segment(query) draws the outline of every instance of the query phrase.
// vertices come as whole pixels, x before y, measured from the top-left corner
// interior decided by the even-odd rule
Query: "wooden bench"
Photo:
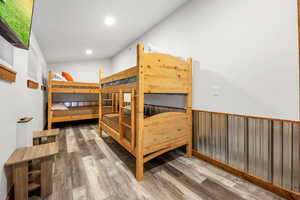
[[[17,149],[11,156],[5,164],[8,167],[12,167],[14,191],[15,200],[28,200],[29,192],[35,190],[40,189],[41,198],[43,199],[52,193],[52,179],[53,157],[60,152],[59,151],[58,142],[52,143]],[[34,169],[29,165],[32,163],[36,163],[36,161],[39,161],[39,169]],[[31,176],[39,175],[38,176],[37,180],[32,180]]]
[[[37,131],[33,132],[33,145],[38,145],[48,143],[55,142],[57,141],[57,137],[59,134],[59,129],[51,129],[49,130]]]

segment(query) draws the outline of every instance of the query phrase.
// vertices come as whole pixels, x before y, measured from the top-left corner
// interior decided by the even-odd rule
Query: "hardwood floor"
[[[277,200],[282,199],[274,194],[260,188],[196,158],[187,158],[182,150],[178,150],[172,151],[152,160],[145,165],[145,179],[141,182],[137,182],[134,177],[135,165],[135,158],[110,137],[104,134],[103,139],[97,136],[98,126],[94,124],[85,124],[77,125],[74,122],[73,125],[61,127],[59,139],[60,145],[60,153],[56,158],[53,171],[54,175],[53,180],[53,193],[47,200],[133,200],[138,199],[161,200],[179,200],[183,199],[200,200],[236,200],[241,199],[250,200]]]

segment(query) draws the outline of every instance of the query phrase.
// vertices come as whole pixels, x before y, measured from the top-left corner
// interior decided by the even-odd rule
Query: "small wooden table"
[[[15,200],[28,200],[28,194],[30,190],[36,189],[40,187],[41,195],[42,199],[46,197],[52,193],[52,173],[53,159],[54,155],[59,154],[58,142],[54,142],[56,143],[52,143],[17,149],[11,156],[8,160],[5,165],[8,166],[12,166]],[[40,159],[40,170],[36,170],[35,172],[29,172],[29,162],[32,161]],[[40,173],[40,178],[39,183],[29,183],[29,175],[33,173]]]
[[[37,131],[33,132],[33,145],[38,145],[40,144],[53,142],[57,141],[57,137],[59,134],[59,129],[51,129],[49,130]],[[46,140],[46,142],[43,141],[44,137]]]

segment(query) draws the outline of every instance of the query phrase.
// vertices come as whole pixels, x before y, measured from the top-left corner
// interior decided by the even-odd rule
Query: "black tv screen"
[[[29,48],[31,29],[32,20],[34,4],[34,0],[0,0],[0,34],[9,42],[13,45],[20,48],[27,49]]]

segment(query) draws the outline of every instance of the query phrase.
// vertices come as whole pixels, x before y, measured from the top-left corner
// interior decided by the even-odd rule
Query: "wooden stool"
[[[33,132],[33,145],[45,144],[48,143],[55,142],[57,141],[57,137],[59,134],[59,129],[49,129],[51,130],[37,131]]]
[[[52,177],[53,157],[59,152],[58,143],[52,143],[17,149],[11,156],[5,165],[8,166],[12,166],[13,177],[14,191],[15,200],[28,200],[28,196],[29,192],[40,188],[40,193],[42,199],[46,197],[52,193]],[[30,170],[30,163],[35,163],[36,163],[39,159],[40,163],[39,169],[34,169]],[[30,177],[35,175],[39,175],[41,177],[37,180],[32,180]]]

